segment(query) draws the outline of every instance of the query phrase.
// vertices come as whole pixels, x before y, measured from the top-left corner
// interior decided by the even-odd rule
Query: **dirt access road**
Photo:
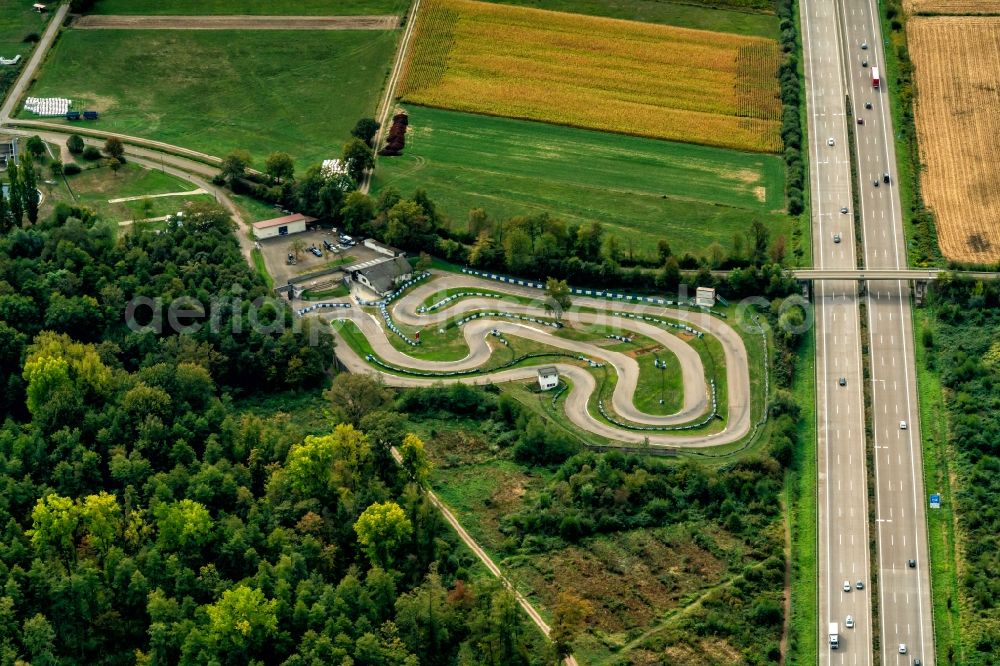
[[[76,20],[71,26],[78,29],[120,29],[153,30],[179,29],[184,30],[390,30],[399,27],[400,17],[392,15],[362,16],[260,16],[238,15],[216,16],[142,16],[120,15],[87,15]]]

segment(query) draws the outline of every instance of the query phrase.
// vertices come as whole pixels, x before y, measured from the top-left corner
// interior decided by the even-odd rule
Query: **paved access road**
[[[391,365],[417,370],[450,371],[480,367],[492,353],[486,339],[493,328],[511,336],[530,339],[608,363],[618,378],[612,397],[612,407],[626,420],[641,424],[666,425],[693,421],[708,411],[708,390],[700,357],[688,344],[666,329],[638,320],[612,315],[611,310],[639,312],[685,322],[719,340],[724,353],[728,395],[724,429],[713,434],[625,430],[596,419],[589,413],[588,402],[597,385],[592,374],[578,365],[541,360],[534,366],[451,379],[402,376],[381,372],[355,353],[338,334],[337,358],[352,372],[378,373],[391,386],[424,386],[447,381],[475,384],[533,379],[540,365],[556,365],[572,385],[564,407],[568,418],[582,429],[616,440],[663,446],[708,446],[737,441],[751,431],[749,370],[746,349],[741,336],[725,321],[702,313],[668,308],[619,303],[589,298],[576,298],[574,304],[597,312],[572,311],[563,316],[585,324],[608,325],[649,336],[675,353],[681,365],[684,384],[684,404],[681,411],[671,416],[649,415],[636,409],[632,399],[638,379],[638,365],[629,356],[594,345],[552,335],[551,328],[502,319],[475,319],[462,327],[471,354],[460,360],[446,362],[417,359],[395,349],[387,338],[382,321],[358,308],[316,311],[325,318],[351,320],[359,327],[378,356]],[[456,301],[430,315],[417,313],[417,308],[434,293],[451,288],[492,291],[539,298],[539,291],[462,275],[444,274],[434,281],[415,288],[391,306],[393,317],[402,323],[419,326],[431,326],[473,310],[501,310],[544,317],[549,316],[541,302],[530,304],[474,297]]]
[[[879,577],[879,606],[882,665],[907,666],[918,657],[927,666],[935,663],[921,447],[909,284],[903,281],[868,282],[865,297],[868,322],[870,354],[877,542]],[[838,5],[844,38],[843,59],[853,113],[865,123],[855,124],[865,269],[905,269],[907,254],[898,189],[889,96],[894,91],[885,74],[884,44],[875,0],[844,0]],[[880,67],[880,88],[872,86],[872,67]],[[917,563],[914,569],[907,565],[911,558]]]
[[[821,280],[814,282],[817,342],[816,362],[818,446],[818,628],[819,663],[870,666],[872,659],[872,618],[869,591],[870,572],[863,388],[857,281]],[[800,4],[807,101],[814,260],[817,269],[854,269],[856,265],[849,145],[844,113],[844,89],[841,66],[839,27],[835,4],[826,0],[805,0]],[[830,648],[828,629],[830,621],[839,623],[839,649]],[[856,627],[846,628],[847,615],[851,615]],[[856,589],[860,579],[865,589]]]

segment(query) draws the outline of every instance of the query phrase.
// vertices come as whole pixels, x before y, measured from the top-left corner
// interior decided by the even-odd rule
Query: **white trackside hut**
[[[541,390],[544,391],[550,390],[556,387],[559,382],[559,377],[558,370],[553,366],[546,366],[538,369],[538,382]]]

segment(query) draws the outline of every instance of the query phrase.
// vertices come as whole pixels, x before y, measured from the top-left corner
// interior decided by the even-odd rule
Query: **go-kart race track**
[[[461,331],[470,353],[456,361],[440,361],[417,358],[398,350],[387,337],[386,325],[378,316],[357,306],[318,311],[318,316],[331,321],[351,321],[360,329],[377,358],[391,367],[423,372],[471,371],[486,365],[494,353],[488,341],[495,330],[504,336],[529,340],[603,363],[618,376],[610,405],[619,418],[638,427],[676,427],[702,420],[710,414],[712,394],[702,358],[692,344],[659,325],[611,313],[628,312],[674,320],[715,338],[720,344],[725,358],[726,396],[722,429],[701,428],[699,432],[627,429],[593,416],[587,406],[598,386],[594,376],[586,367],[550,356],[526,366],[455,377],[423,377],[398,375],[372,364],[352,348],[335,326],[336,356],[349,372],[376,374],[390,387],[412,387],[454,382],[479,385],[536,379],[538,367],[556,365],[562,380],[569,380],[570,388],[563,407],[568,419],[582,430],[614,440],[658,446],[705,447],[731,443],[747,435],[751,427],[750,383],[748,357],[744,341],[728,322],[704,313],[667,307],[615,302],[595,298],[574,297],[572,308],[562,316],[564,322],[615,328],[649,338],[677,357],[683,382],[682,408],[676,413],[662,416],[645,413],[636,408],[633,399],[641,372],[635,358],[594,344],[553,335],[551,327],[498,317],[482,317],[464,323]],[[551,320],[552,314],[545,309],[540,290],[492,282],[465,275],[436,272],[430,281],[414,287],[387,306],[396,324],[423,328],[438,327],[461,316],[486,311],[499,311]],[[531,305],[514,299],[473,297],[460,298],[430,313],[417,312],[432,296],[450,290],[499,292],[514,297],[533,298]]]

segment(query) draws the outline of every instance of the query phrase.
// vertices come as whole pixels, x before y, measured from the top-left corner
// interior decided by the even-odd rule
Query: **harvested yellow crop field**
[[[435,107],[532,120],[649,137],[761,152],[778,152],[782,146],[780,134],[781,102],[776,74],[780,59],[779,45],[774,40],[464,0],[423,0],[400,94],[404,101]]]
[[[925,202],[935,215],[940,246],[945,258],[964,262],[987,263],[1000,261],[1000,162],[995,145],[1000,125],[1000,17],[914,17],[907,22],[909,52],[915,66],[917,96],[915,104],[915,118],[922,162],[921,183]]]
[[[978,14],[1000,14],[1000,0],[907,0],[904,4],[907,12],[911,14],[924,13],[933,14],[973,15]]]

